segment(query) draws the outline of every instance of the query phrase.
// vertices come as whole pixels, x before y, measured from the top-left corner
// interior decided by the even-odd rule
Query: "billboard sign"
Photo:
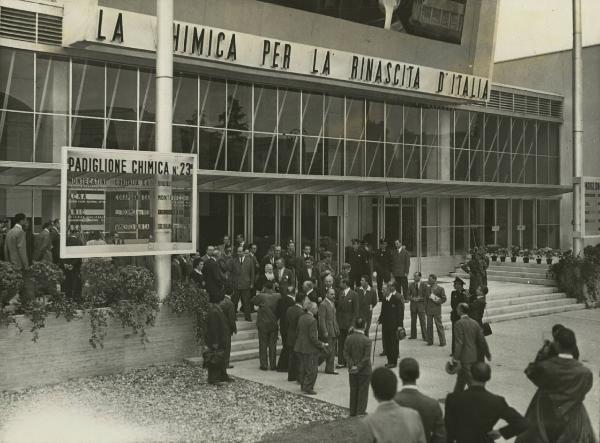
[[[600,238],[600,177],[582,177],[581,182],[581,187],[584,194],[584,205],[582,205],[582,238]]]
[[[197,181],[196,177],[197,155],[88,148],[63,147],[62,156],[61,185],[61,258],[131,256],[189,253],[196,252]]]

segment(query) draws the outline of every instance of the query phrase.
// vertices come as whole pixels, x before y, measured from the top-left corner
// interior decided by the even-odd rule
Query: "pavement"
[[[576,332],[582,362],[591,369],[594,375],[594,386],[586,397],[585,405],[597,435],[600,425],[600,309],[565,312],[547,316],[527,318],[492,324],[493,334],[488,339],[492,355],[492,379],[488,385],[490,391],[505,397],[510,405],[524,414],[531,399],[535,392],[535,387],[526,377],[523,372],[528,363],[533,360],[544,339],[549,337],[552,325],[559,323],[571,328]],[[438,347],[436,335],[436,346],[427,347],[423,340],[403,340],[400,345],[400,358],[413,357],[419,361],[421,369],[420,388],[428,395],[437,399],[443,399],[453,389],[455,378],[445,373],[444,366],[449,357],[450,347]],[[348,407],[349,393],[347,369],[339,369],[339,375],[324,374],[324,364],[320,367],[315,389],[317,399],[344,407]],[[230,374],[300,394],[300,389],[296,382],[287,382],[287,375],[273,371],[260,371],[257,360],[236,362],[234,368],[229,370]],[[374,367],[381,366],[388,362],[383,357],[379,357],[382,342],[378,339]],[[371,392],[367,412],[373,412],[376,408],[377,404]],[[452,335],[446,330],[448,344]]]

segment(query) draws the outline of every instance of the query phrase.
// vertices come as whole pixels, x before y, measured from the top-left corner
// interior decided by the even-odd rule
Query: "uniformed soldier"
[[[380,288],[382,287],[382,283],[388,283],[391,278],[391,255],[389,249],[388,251],[387,243],[384,239],[380,239],[379,248],[374,253],[373,259],[374,271],[377,275],[376,274],[377,287]]]

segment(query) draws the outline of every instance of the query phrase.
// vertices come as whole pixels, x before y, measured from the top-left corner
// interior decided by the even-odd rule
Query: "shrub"
[[[8,262],[0,261],[0,282],[3,282],[0,286],[0,310],[4,308],[12,299],[18,295],[23,283],[23,278],[21,272],[15,268],[12,264]]]
[[[586,249],[591,255],[587,255],[584,250],[584,257],[576,256],[570,251],[563,253],[558,262],[550,266],[550,270],[558,282],[559,288],[566,293],[570,297],[574,298],[580,303],[585,303],[587,307],[594,307],[598,302],[600,298],[600,262],[595,254],[595,250],[590,250]]]
[[[172,311],[179,315],[183,313],[187,313],[193,316],[194,320],[196,341],[199,343],[203,343],[206,326],[206,319],[208,310],[209,302],[208,296],[206,291],[197,287],[193,282],[187,283],[178,281],[173,283],[170,294],[164,299],[165,304],[169,306]]]

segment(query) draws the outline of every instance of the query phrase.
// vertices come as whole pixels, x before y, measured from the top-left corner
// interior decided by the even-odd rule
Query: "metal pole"
[[[172,153],[172,92],[173,70],[173,0],[156,0],[157,30],[156,75],[156,141],[155,152]],[[157,255],[155,259],[155,269],[157,292],[160,299],[164,299],[170,291],[171,279],[171,255]],[[163,223],[171,224],[171,216],[166,221],[164,215],[159,215],[158,209],[170,210],[172,203],[168,200],[156,200],[156,206],[157,210],[155,220],[156,242],[171,242],[171,228],[165,229],[157,227],[159,220]],[[171,192],[169,187],[157,187],[157,195]]]
[[[573,184],[573,251],[576,256],[583,252],[582,225],[582,209],[584,205],[580,178],[583,176],[582,140],[583,128],[583,92],[582,88],[583,84],[582,73],[582,36],[581,13],[581,0],[573,0],[573,49],[572,53],[573,77],[572,81],[573,95],[573,173],[574,177]]]

